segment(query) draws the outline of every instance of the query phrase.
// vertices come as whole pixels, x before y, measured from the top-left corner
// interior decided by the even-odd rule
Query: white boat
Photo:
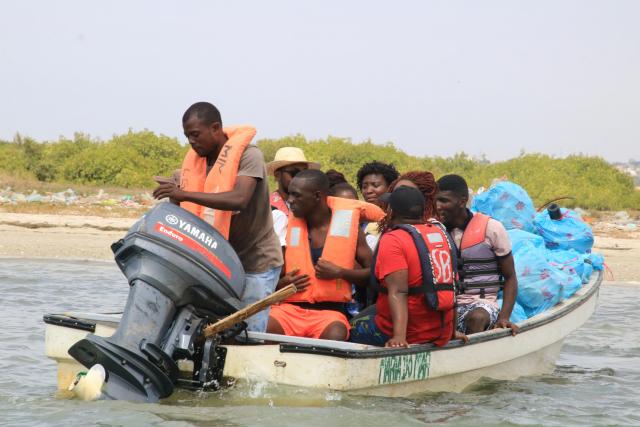
[[[456,340],[441,348],[430,345],[413,345],[405,349],[389,349],[350,343],[292,337],[271,334],[249,333],[249,337],[273,343],[261,345],[227,345],[222,376],[238,381],[262,382],[381,396],[404,396],[427,391],[460,391],[483,377],[507,380],[549,372],[553,369],[565,337],[585,323],[595,310],[599,288],[602,281],[602,272],[595,272],[590,281],[571,297],[548,310],[519,324],[520,333],[513,338],[508,329],[499,329],[471,335],[468,345]],[[66,313],[62,315],[46,315],[46,355],[57,362],[58,370],[58,387],[65,390],[83,367],[68,354],[67,349],[90,333],[109,337],[117,328],[121,316],[112,314]],[[194,366],[179,366],[188,373]]]

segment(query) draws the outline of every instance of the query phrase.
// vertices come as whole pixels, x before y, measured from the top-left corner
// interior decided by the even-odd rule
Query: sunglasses
[[[281,169],[282,172],[287,174],[291,176],[292,178],[294,177],[304,169],[301,169],[293,168],[291,169]]]

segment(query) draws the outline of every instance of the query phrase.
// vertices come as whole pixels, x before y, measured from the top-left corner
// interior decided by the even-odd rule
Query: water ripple
[[[0,263],[0,288],[2,292],[0,371],[0,424],[28,426],[33,425],[71,425],[246,426],[360,426],[375,427],[441,425],[472,426],[525,426],[640,425],[640,316],[632,303],[640,298],[640,287],[608,285],[602,287],[598,310],[585,326],[568,337],[554,373],[512,381],[482,380],[461,393],[426,394],[410,398],[365,397],[256,383],[210,393],[180,391],[162,404],[143,404],[101,401],[88,403],[67,399],[65,395],[56,393],[54,363],[44,356],[44,325],[41,319],[44,312],[89,311],[114,312],[122,309],[128,292],[126,281],[113,263],[41,261],[2,259]]]

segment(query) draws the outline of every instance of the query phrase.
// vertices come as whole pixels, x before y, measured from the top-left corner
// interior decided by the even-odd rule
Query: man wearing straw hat
[[[273,161],[267,164],[267,172],[275,177],[278,187],[270,196],[270,201],[275,232],[278,236],[281,246],[285,246],[286,242],[287,218],[289,214],[289,206],[287,201],[288,195],[288,186],[297,173],[303,170],[310,169],[320,169],[320,164],[318,163],[307,161],[305,154],[300,148],[294,147],[281,147],[276,153]]]

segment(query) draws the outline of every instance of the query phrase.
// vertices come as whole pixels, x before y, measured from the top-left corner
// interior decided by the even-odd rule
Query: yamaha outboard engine
[[[201,332],[206,323],[233,313],[240,308],[240,297],[244,288],[244,271],[236,254],[227,241],[212,227],[190,212],[170,203],[160,203],[134,224],[125,237],[112,245],[117,264],[129,281],[130,291],[121,321],[113,336],[105,338],[91,334],[71,347],[68,353],[88,368],[99,363],[106,369],[107,377],[103,394],[112,399],[139,400],[153,402],[170,395],[179,381],[197,388],[221,379],[224,348],[218,347],[213,339],[203,340]],[[177,362],[186,360],[186,366],[193,366],[192,376],[181,379]]]

